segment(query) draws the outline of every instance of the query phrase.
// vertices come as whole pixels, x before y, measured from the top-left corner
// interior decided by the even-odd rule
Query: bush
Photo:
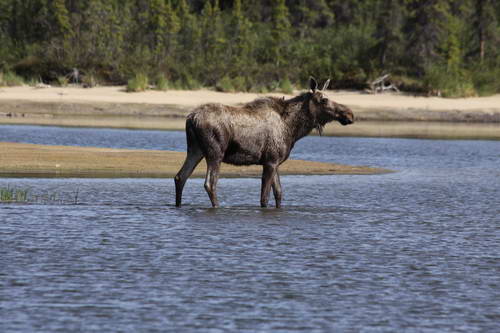
[[[216,89],[217,91],[226,92],[234,92],[235,90],[235,88],[231,79],[226,75],[222,79],[218,81],[216,85]]]
[[[436,65],[427,69],[426,73],[423,79],[424,85],[429,93],[435,94],[435,92],[443,97],[449,97],[453,98],[462,97],[470,97],[477,96],[477,93],[471,80],[464,72],[460,70],[452,71],[448,70],[446,66],[440,65]]]
[[[165,91],[169,89],[170,87],[170,85],[168,81],[164,75],[159,75],[156,81],[156,89],[161,91]]]
[[[245,78],[241,76],[237,76],[232,80],[232,84],[234,88],[234,90],[240,92],[244,92],[248,91],[247,86],[246,80]]]
[[[69,82],[69,81],[68,77],[64,76],[60,76],[57,78],[57,82],[59,86],[64,87],[68,86]]]
[[[201,88],[202,86],[199,81],[198,81],[194,78],[192,76],[188,75],[183,78],[183,80],[181,80],[183,89],[190,90],[196,90]]]
[[[132,79],[128,80],[126,91],[129,92],[140,92],[145,91],[148,87],[149,81],[147,75],[146,75],[142,73],[137,73]]]
[[[10,72],[2,73],[0,71],[0,86],[10,86],[8,87],[15,86],[20,86],[25,84],[25,82],[23,78],[19,76],[14,73],[9,71]]]
[[[83,75],[81,78],[81,83],[83,87],[88,88],[92,88],[97,86],[98,84],[98,80],[96,76],[96,75],[90,73],[90,74]]]
[[[287,78],[283,80],[282,80],[279,85],[279,91],[286,94],[293,94],[293,87],[289,79]]]
[[[474,87],[477,92],[479,96],[486,96],[495,94],[500,92],[500,68],[491,69],[484,68],[483,66],[479,66],[471,71],[471,77]]]
[[[250,92],[255,93],[261,94],[265,94],[269,93],[269,89],[264,85],[260,84],[255,84],[254,86],[253,84],[249,90]]]
[[[27,81],[28,86],[32,87],[36,87],[40,85],[41,84],[43,84],[43,81],[40,79],[39,79],[32,78]]]

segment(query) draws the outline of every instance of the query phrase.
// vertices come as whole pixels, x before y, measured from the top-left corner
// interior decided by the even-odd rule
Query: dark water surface
[[[498,332],[500,325],[500,147],[499,141],[453,141],[308,137],[298,142],[292,157],[389,168],[398,173],[369,176],[282,176],[285,198],[282,210],[258,208],[260,180],[256,179],[222,179],[218,187],[222,209],[212,210],[201,179],[189,179],[185,192],[186,206],[180,209],[173,208],[174,192],[172,179],[0,179],[0,187],[13,186],[30,189],[33,194],[57,193],[59,199],[42,203],[0,205],[0,332],[161,332],[234,332],[342,332]],[[184,133],[178,132],[79,129],[27,126],[0,126],[0,141],[179,150],[185,150]],[[71,204],[78,189],[78,205]]]

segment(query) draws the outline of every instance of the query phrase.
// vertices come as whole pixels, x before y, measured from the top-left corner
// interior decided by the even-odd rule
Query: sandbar
[[[0,177],[29,177],[44,178],[48,177],[95,178],[172,178],[179,170],[185,158],[186,154],[182,152],[150,150],[141,150],[64,146],[55,146],[4,142],[0,142]],[[357,175],[380,174],[390,172],[389,170],[362,166],[354,166],[299,160],[288,160],[280,166],[280,175]],[[221,177],[229,178],[250,177],[260,177],[262,170],[261,166],[235,166],[223,164],[221,168]],[[206,167],[204,159],[195,170],[192,177],[205,177]]]

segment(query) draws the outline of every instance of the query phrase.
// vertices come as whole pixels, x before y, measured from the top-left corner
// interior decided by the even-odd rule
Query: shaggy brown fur
[[[216,186],[221,162],[237,165],[245,165],[256,164],[263,165],[261,196],[261,207],[267,207],[269,195],[272,186],[277,208],[281,206],[282,194],[278,170],[279,165],[287,159],[296,141],[307,135],[315,128],[320,132],[326,123],[336,120],[345,126],[354,122],[353,113],[349,108],[328,99],[322,92],[328,85],[328,80],[321,91],[317,90],[317,82],[311,78],[311,91],[288,100],[272,97],[261,98],[239,107],[235,107],[218,104],[206,104],[197,108],[186,118],[187,152],[187,159],[175,178],[176,192],[176,206],[181,206],[183,188],[187,179],[201,160],[205,157],[207,164],[207,172],[205,187],[214,208],[219,205],[216,194]]]

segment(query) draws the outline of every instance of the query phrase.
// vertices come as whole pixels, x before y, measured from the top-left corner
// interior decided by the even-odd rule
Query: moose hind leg
[[[216,189],[217,184],[218,180],[221,161],[219,160],[207,160],[207,171],[206,178],[204,186],[214,208],[219,207],[219,203],[217,198]]]
[[[278,170],[277,169],[274,175],[272,186],[273,192],[275,199],[276,204],[276,208],[281,208],[282,192],[282,191],[279,174]]]
[[[175,177],[174,179],[175,183],[176,193],[176,206],[180,208],[182,201],[182,194],[185,183],[192,173],[203,157],[203,153],[198,149],[189,151],[188,152],[186,159],[182,167]]]
[[[264,208],[268,206],[269,195],[270,193],[271,187],[274,181],[275,174],[277,171],[277,167],[274,165],[264,165],[263,168],[262,180],[261,193],[261,207],[263,207]]]

